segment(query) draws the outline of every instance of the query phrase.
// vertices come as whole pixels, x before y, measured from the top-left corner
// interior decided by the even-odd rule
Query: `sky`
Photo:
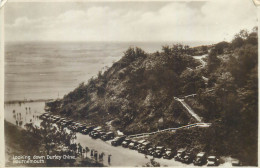
[[[215,0],[191,2],[187,1],[155,1],[149,2],[145,1],[141,2],[104,2],[100,1],[96,2],[90,1],[78,2],[17,2],[10,0],[5,4],[5,40],[8,41],[109,41],[167,41],[228,41],[232,40],[233,36],[242,29],[246,29],[250,30],[257,25],[257,12],[252,0]]]

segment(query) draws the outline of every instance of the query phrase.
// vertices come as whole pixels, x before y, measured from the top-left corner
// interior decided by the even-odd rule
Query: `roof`
[[[147,140],[142,139],[144,140],[139,140],[138,143],[142,143],[146,141]]]
[[[211,159],[215,159],[217,157],[215,156],[210,156],[207,158]]]
[[[149,142],[144,142],[143,145],[147,145],[151,143]]]
[[[156,149],[161,149],[165,147],[162,146],[157,146]]]
[[[184,149],[179,149],[178,152],[182,152],[186,150]]]
[[[237,159],[234,159],[230,162],[234,163],[238,163],[241,162]]]
[[[201,157],[205,155],[205,152],[201,152],[197,154],[197,157]]]

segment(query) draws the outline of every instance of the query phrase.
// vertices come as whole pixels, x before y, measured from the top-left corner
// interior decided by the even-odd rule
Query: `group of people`
[[[72,144],[74,151],[76,151],[77,154],[83,156],[84,158],[87,157],[86,155],[90,150],[90,154],[91,158],[95,160],[96,161],[103,162],[104,160],[105,153],[104,152],[100,153],[98,153],[98,151],[93,149],[89,150],[89,148],[87,147],[84,148],[80,143],[76,144],[77,143],[72,143]],[[111,162],[111,156],[113,155],[109,154],[108,157],[108,164],[112,163]]]
[[[91,149],[90,151],[90,155],[92,159],[93,158],[97,161],[99,158],[99,161],[103,161],[103,157],[105,156],[104,152],[103,152],[99,154],[98,155],[98,151],[96,150]],[[108,162],[110,165],[111,161],[111,156],[113,155],[109,154],[108,157]]]
[[[22,126],[23,122],[23,119],[26,123],[27,121],[27,116],[28,114],[31,115],[31,108],[29,107],[24,108],[26,109],[26,114],[25,118],[22,117],[22,113],[20,112],[15,112],[17,111],[13,110],[13,118],[15,119],[17,127],[18,126]],[[39,116],[35,114],[32,115],[33,119],[32,117],[29,121],[31,123],[36,120],[39,120]]]

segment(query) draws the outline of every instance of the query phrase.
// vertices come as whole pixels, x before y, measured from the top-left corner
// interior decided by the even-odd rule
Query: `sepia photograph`
[[[4,20],[4,143],[5,167],[156,167],[233,166],[258,166],[258,29],[257,8],[253,0],[206,0],[202,1],[182,0],[175,1],[87,0],[8,0],[1,8]]]

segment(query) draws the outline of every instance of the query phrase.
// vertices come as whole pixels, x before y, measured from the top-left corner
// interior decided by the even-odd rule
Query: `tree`
[[[208,64],[207,62],[208,72],[210,73],[214,72],[219,66],[220,65],[220,61],[219,58],[217,58],[218,51],[216,49],[212,49],[208,57]]]

